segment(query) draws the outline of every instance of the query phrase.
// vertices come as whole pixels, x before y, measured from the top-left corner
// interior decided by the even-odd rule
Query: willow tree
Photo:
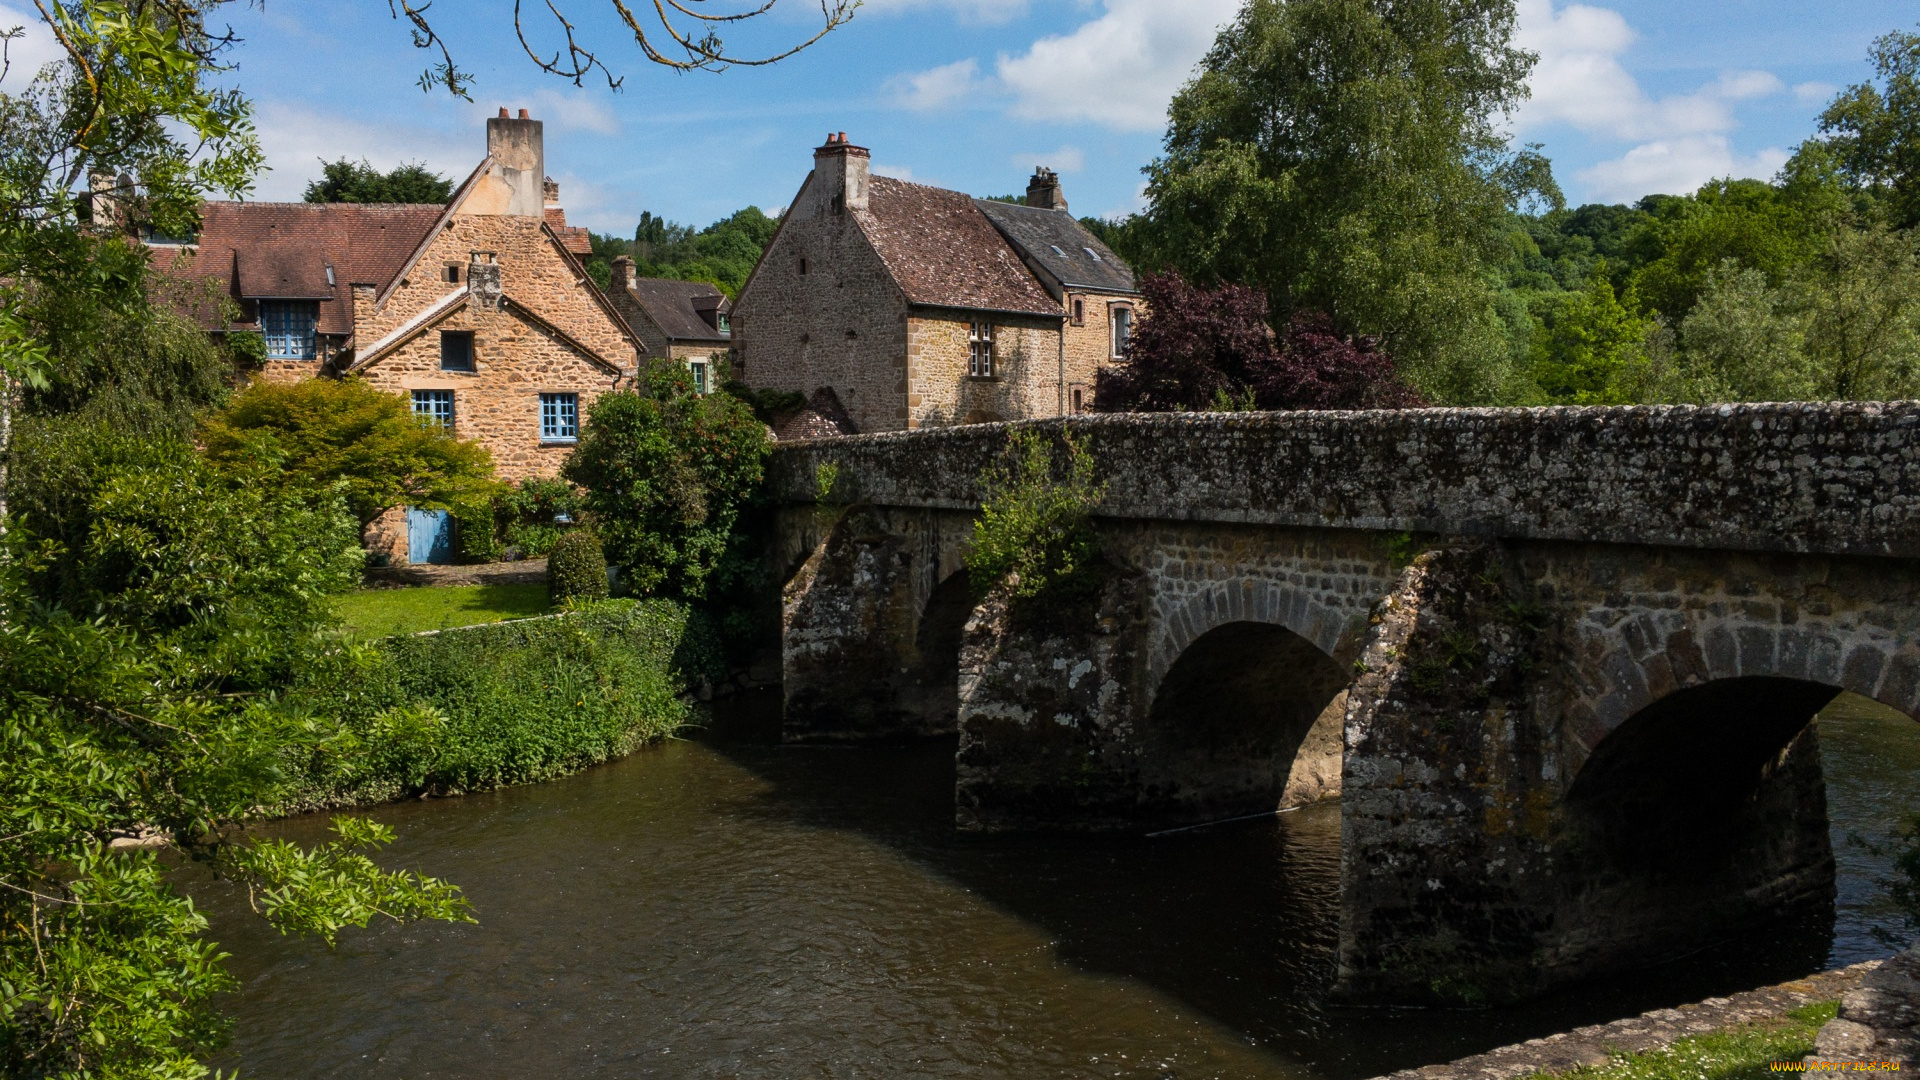
[[[1341,332],[1375,337],[1401,362],[1403,374],[1431,399],[1444,402],[1493,402],[1514,396],[1525,375],[1512,369],[1484,269],[1499,259],[1505,214],[1524,199],[1561,200],[1542,157],[1509,146],[1501,122],[1523,98],[1535,56],[1513,47],[1514,0],[1249,0],[1172,103],[1164,155],[1148,166],[1148,236],[1155,258],[1198,282],[1252,284],[1267,291],[1273,325],[1288,326],[1299,313],[1324,312]]]

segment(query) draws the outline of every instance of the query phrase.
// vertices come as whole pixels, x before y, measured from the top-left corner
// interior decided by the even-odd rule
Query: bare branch
[[[818,0],[822,22],[818,30],[796,44],[762,55],[732,54],[718,34],[719,27],[745,23],[771,12],[782,0],[746,0],[752,7],[719,13],[700,6],[712,0],[647,0],[654,10],[643,17],[628,0],[604,0],[631,34],[642,55],[650,62],[678,71],[708,70],[771,65],[801,52],[850,20],[864,0]],[[621,90],[624,82],[580,36],[579,29],[563,8],[567,0],[542,0],[564,39],[564,46],[549,53],[532,44],[523,10],[525,0],[515,0],[514,27],[523,51],[538,68],[580,86],[596,70],[607,79],[610,90]],[[392,16],[411,22],[415,48],[438,50],[441,59],[420,76],[422,90],[440,86],[468,100],[473,77],[457,66],[444,39],[437,32],[427,14],[433,1],[388,0]]]

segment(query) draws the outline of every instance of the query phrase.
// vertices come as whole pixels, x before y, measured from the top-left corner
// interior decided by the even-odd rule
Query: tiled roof
[[[709,283],[639,277],[629,291],[639,305],[670,340],[727,343],[731,335],[718,331],[702,314],[703,309],[729,313],[731,306],[719,289]],[[703,299],[711,306],[700,304]]]
[[[947,307],[1057,315],[1062,310],[968,195],[877,176],[870,178],[868,209],[854,214],[910,303]]]
[[[385,285],[399,270],[441,213],[442,206],[405,204],[322,204],[213,201],[203,204],[201,232],[183,271],[193,277],[218,281],[223,290],[238,298],[296,298],[321,300],[319,333],[341,335],[352,334],[352,284]],[[327,282],[328,266],[333,267],[333,284]]]
[[[988,200],[975,200],[975,204],[999,229],[1009,241],[1065,287],[1104,292],[1131,293],[1138,291],[1132,269],[1067,212]]]

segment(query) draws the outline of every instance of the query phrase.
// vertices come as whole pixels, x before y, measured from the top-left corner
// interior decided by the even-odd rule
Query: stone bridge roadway
[[[883,739],[959,732],[956,815],[960,829],[1140,829],[1229,817],[1339,795],[1343,822],[1339,991],[1360,1000],[1494,1000],[1661,958],[1797,913],[1831,916],[1834,881],[1813,715],[1842,689],[1920,713],[1920,403],[1087,417],[1029,425],[1054,440],[1069,431],[1091,451],[1107,489],[1096,519],[1104,560],[1098,592],[1043,612],[1009,606],[963,570],[981,473],[1007,445],[1004,424],[799,443],[777,449],[770,470],[783,503],[785,731],[791,741]],[[837,485],[821,499],[822,465],[838,469]]]

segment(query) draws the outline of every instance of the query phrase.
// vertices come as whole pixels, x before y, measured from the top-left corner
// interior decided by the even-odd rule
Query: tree
[[[1913,233],[1894,231],[1879,224],[1856,228],[1835,228],[1827,233],[1789,289],[1791,307],[1802,320],[1805,347],[1822,395],[1838,400],[1878,400],[1908,398],[1920,393],[1920,262]]]
[[[1274,325],[1288,325],[1299,312],[1324,312],[1341,333],[1376,336],[1403,364],[1404,375],[1429,396],[1442,401],[1493,401],[1512,394],[1486,269],[1503,258],[1509,208],[1533,196],[1556,197],[1537,154],[1509,150],[1499,122],[1523,97],[1533,55],[1512,48],[1513,0],[1250,0],[1172,103],[1165,153],[1147,169],[1151,245],[1157,258],[1200,284],[1247,283],[1265,289]]]
[[[1602,266],[1593,274],[1585,291],[1561,296],[1546,321],[1545,332],[1534,339],[1534,378],[1553,403],[1582,405],[1623,404],[1638,400],[1646,381],[1647,361],[1646,342],[1650,325],[1619,302]]]
[[[751,205],[699,231],[643,212],[632,243],[613,236],[592,235],[593,253],[586,261],[588,271],[603,287],[610,279],[612,258],[624,255],[633,259],[639,276],[708,282],[730,297],[737,296],[779,224]]]
[[[1920,223],[1920,33],[1893,32],[1876,39],[1869,54],[1879,81],[1857,84],[1840,93],[1820,116],[1820,131],[1826,135],[1825,146],[1844,175],[1858,187],[1887,197],[1894,223],[1903,229]]]
[[[1764,273],[1729,260],[1708,275],[1702,296],[1681,324],[1682,368],[1671,397],[1699,402],[1808,400],[1819,393],[1817,374],[1806,357],[1802,323],[1793,316],[1785,292],[1770,286]]]
[[[303,199],[309,203],[376,203],[443,204],[451,198],[454,185],[449,178],[432,172],[422,163],[405,163],[382,175],[364,159],[356,163],[344,158],[332,162],[322,161],[322,178],[308,183]]]
[[[1323,314],[1301,313],[1278,340],[1266,323],[1267,301],[1259,290],[1237,285],[1203,290],[1170,273],[1142,277],[1142,296],[1149,313],[1140,323],[1129,344],[1127,364],[1101,370],[1095,398],[1098,409],[1111,412],[1223,408],[1312,409],[1413,407],[1423,402],[1397,379],[1394,366],[1375,340],[1340,333]]]
[[[684,366],[670,362],[654,362],[640,389],[600,395],[591,407],[578,445],[562,470],[563,478],[583,489],[585,510],[610,562],[620,567],[623,588],[631,592],[696,600],[705,597],[712,576],[726,555],[736,521],[762,476],[769,445],[765,429],[746,404],[728,393],[698,395]]]
[[[206,418],[199,433],[211,461],[231,469],[246,469],[264,463],[288,480],[314,491],[339,490],[364,528],[389,509],[401,505],[443,509],[482,494],[491,495],[492,460],[484,446],[464,441],[414,415],[407,400],[354,379],[318,379],[287,384],[258,382],[236,396],[226,408]]]

